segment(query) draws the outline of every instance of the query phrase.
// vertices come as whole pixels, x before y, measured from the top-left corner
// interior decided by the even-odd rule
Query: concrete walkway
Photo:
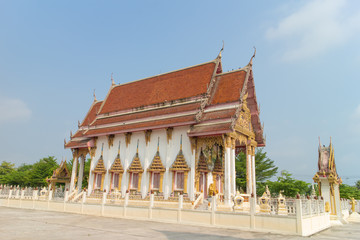
[[[360,239],[360,223],[354,223],[329,229],[308,238],[296,236],[273,234],[224,229],[183,225],[123,219],[117,219],[66,213],[47,212],[45,211],[0,207],[0,239],[4,240],[21,239],[32,240],[30,239],[43,240],[74,239],[79,240],[104,239],[108,240],[117,239],[147,239],[151,238],[162,239],[245,239],[332,239]]]

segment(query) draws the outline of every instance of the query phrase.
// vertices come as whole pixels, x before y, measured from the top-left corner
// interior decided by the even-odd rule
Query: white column
[[[251,156],[248,152],[248,148],[247,150],[246,165],[246,192],[247,194],[251,194],[252,192],[252,173],[251,175],[252,171],[251,166],[252,166],[251,161]]]
[[[191,164],[190,175],[190,179],[189,184],[190,182],[189,188],[190,186],[189,196],[192,202],[193,200],[194,202],[195,194],[194,196],[195,190],[195,161],[196,163],[195,154],[196,156],[195,151],[196,153],[195,149],[193,152],[191,149]]]
[[[149,174],[147,171],[148,168],[150,164],[150,160],[149,159],[150,155],[149,150],[150,152],[150,143],[149,141],[146,145],[146,139],[145,142],[145,149],[144,166],[144,171],[142,175],[141,185],[141,190],[142,198],[145,198],[147,194],[148,190],[149,182]]]
[[[74,190],[75,186],[75,180],[77,173],[78,158],[77,156],[73,159],[72,172],[70,184],[70,189],[69,189],[71,193]]]
[[[256,199],[256,175],[255,168],[256,170],[255,165],[255,156],[252,156],[252,177],[253,191],[255,199]]]
[[[79,173],[77,185],[78,189],[78,193],[80,193],[82,188],[83,174],[84,170],[85,158],[85,156],[83,155],[80,156]]]
[[[123,185],[121,186],[122,192],[122,196],[125,196],[126,192],[128,189],[128,184],[129,173],[128,175],[127,170],[129,167],[129,159],[130,145],[131,143],[127,144],[126,145],[125,153],[124,166],[124,171],[122,180],[121,184]],[[126,140],[126,137],[125,138]]]
[[[164,194],[164,198],[167,199],[170,195],[172,188],[172,181],[169,169],[171,165],[171,158],[170,160],[171,152],[172,141],[170,138],[167,143],[166,152],[166,156],[165,165],[166,171],[164,175]]]
[[[224,192],[225,204],[229,206],[231,205],[231,200],[230,196],[231,192],[231,174],[230,163],[231,159],[230,155],[231,153],[231,149],[228,147],[226,147],[225,150],[225,164],[224,189],[225,190]]]
[[[235,159],[235,148],[231,148],[231,156],[230,154],[231,160],[231,195],[235,195],[236,193],[236,176]]]

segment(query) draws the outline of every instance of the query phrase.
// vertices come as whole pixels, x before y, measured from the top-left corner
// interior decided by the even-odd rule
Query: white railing
[[[192,209],[195,209],[198,204],[202,204],[204,199],[204,194],[203,192],[199,192],[195,194],[197,197],[193,204],[192,205]]]

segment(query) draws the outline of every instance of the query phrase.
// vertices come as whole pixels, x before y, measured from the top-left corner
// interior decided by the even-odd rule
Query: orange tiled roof
[[[251,64],[241,69],[226,73],[221,73],[221,58],[213,61],[195,66],[133,82],[111,87],[105,100],[101,102],[94,102],[77,132],[72,138],[86,137],[88,138],[103,135],[187,125],[192,126],[188,136],[201,136],[227,133],[232,131],[232,121],[241,102],[240,95],[246,86],[248,106],[251,112],[253,128],[259,145],[264,145],[263,132],[260,122],[254,84],[252,75]],[[72,140],[65,147],[80,145]],[[217,63],[219,64],[216,70]]]
[[[198,102],[186,104],[185,105],[173,106],[168,107],[164,108],[151,110],[139,112],[132,112],[123,115],[105,118],[99,118],[91,125],[94,126],[100,125],[104,124],[117,123],[131,120],[138,119],[153,117],[170,114],[172,114],[196,110],[200,107],[200,103],[198,100]]]
[[[223,103],[238,101],[240,97],[240,93],[244,83],[246,75],[246,72],[240,70],[238,71],[221,74],[216,77],[218,82],[216,87],[216,91],[212,99],[211,103],[212,105],[216,104]]]
[[[98,111],[99,111],[100,107],[103,102],[104,101],[94,101],[89,110],[83,121],[80,126],[87,126],[91,124],[95,119]]]
[[[156,76],[142,80],[116,86],[111,89],[101,108],[99,114],[102,114],[140,107],[154,104],[197,96],[205,93],[207,89],[207,86],[214,72],[214,69],[216,65],[215,60],[204,64]]]

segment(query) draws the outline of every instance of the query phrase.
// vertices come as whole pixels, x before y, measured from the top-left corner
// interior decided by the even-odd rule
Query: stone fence
[[[308,236],[330,227],[330,219],[329,214],[325,212],[325,205],[323,200],[314,198],[306,199],[286,199],[282,196],[278,198],[262,197],[256,199],[250,196],[236,195],[233,200],[234,204],[232,207],[226,206],[215,196],[208,198],[207,202],[202,199],[192,202],[185,199],[183,195],[170,200],[164,200],[152,194],[144,199],[132,198],[128,191],[123,199],[120,193],[111,193],[101,192],[87,196],[86,191],[70,193],[66,190],[60,188],[49,191],[45,188],[24,188],[4,186],[0,186],[0,206],[66,212],[112,217],[138,219],[173,223],[177,223],[219,227],[248,230],[266,231],[280,233],[295,234],[303,236]],[[347,201],[343,201],[344,208],[348,208]],[[197,194],[198,198],[202,198],[203,194]]]

